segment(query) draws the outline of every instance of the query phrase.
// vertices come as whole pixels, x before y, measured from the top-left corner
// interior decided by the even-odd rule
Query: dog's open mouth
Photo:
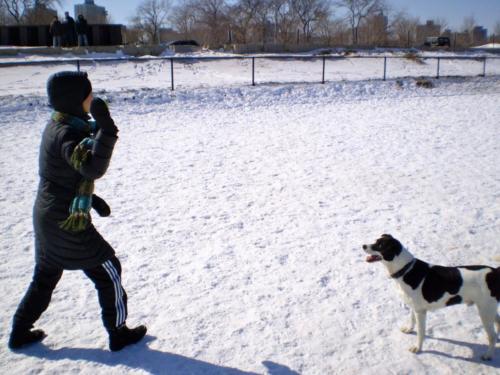
[[[380,261],[382,260],[382,257],[378,255],[368,255],[366,258],[366,262],[370,263]]]

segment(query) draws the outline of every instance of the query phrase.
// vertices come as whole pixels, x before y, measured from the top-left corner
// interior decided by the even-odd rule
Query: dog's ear
[[[382,234],[381,238],[382,237],[393,238],[392,235],[388,234]]]

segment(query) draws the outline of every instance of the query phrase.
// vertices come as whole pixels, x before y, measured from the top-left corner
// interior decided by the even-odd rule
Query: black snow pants
[[[103,324],[108,331],[120,326],[125,323],[127,316],[127,296],[121,284],[121,265],[119,261],[116,257],[112,257],[107,261],[100,265],[90,269],[84,269],[83,272],[91,279],[94,284],[98,294],[99,303],[101,307]],[[32,281],[25,295],[20,303],[14,316],[13,327],[32,329],[33,325],[39,318],[49,305],[53,291],[61,277],[63,273],[63,269],[55,268],[40,264],[36,264]]]

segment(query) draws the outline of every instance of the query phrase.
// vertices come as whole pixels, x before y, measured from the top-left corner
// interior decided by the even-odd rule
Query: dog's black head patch
[[[384,234],[373,244],[368,246],[366,245],[363,246],[364,249],[370,248],[370,250],[380,254],[380,257],[387,261],[391,261],[402,252],[402,246],[399,241],[388,234]]]

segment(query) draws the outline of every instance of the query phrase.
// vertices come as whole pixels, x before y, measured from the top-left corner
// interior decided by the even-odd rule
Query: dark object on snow
[[[87,268],[83,270],[85,274],[94,284],[98,294],[98,298],[102,311],[101,315],[104,326],[108,332],[113,330],[125,324],[127,316],[127,295],[120,283],[121,275],[121,265],[119,261],[116,257],[112,257],[111,259],[93,268]],[[64,270],[60,268],[37,264],[36,263],[33,275],[32,281],[25,295],[21,301],[14,315],[12,336],[15,343],[20,341],[16,337],[22,336],[32,329],[33,325],[48,307],[54,290],[63,274]]]
[[[168,46],[192,46],[199,47],[199,44],[194,40],[178,40],[174,41],[167,43]]]
[[[427,79],[420,78],[422,79],[417,79],[416,82],[417,87],[427,88],[429,89],[434,88],[434,86],[433,82]]]
[[[34,344],[43,340],[46,336],[45,331],[38,329],[28,329],[19,327],[15,327],[12,332],[8,343],[9,349],[14,350],[19,349],[29,345]]]
[[[451,43],[450,42],[450,38],[448,37],[443,37],[439,36],[441,37],[428,37],[425,39],[424,46],[429,47],[450,47]]]
[[[111,351],[117,351],[121,350],[125,347],[136,343],[140,341],[145,335],[147,331],[146,326],[142,325],[136,327],[132,329],[129,328],[125,325],[117,328],[109,331],[109,347]]]

